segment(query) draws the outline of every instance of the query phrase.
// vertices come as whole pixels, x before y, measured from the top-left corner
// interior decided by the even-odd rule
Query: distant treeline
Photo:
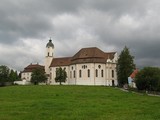
[[[12,69],[11,69],[8,67],[4,65],[1,65],[0,68],[0,83],[8,82],[12,82],[15,81],[20,80],[20,76],[19,76],[18,72]]]

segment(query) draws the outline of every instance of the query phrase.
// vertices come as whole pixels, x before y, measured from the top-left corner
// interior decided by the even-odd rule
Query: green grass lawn
[[[9,87],[0,87],[0,120],[160,120],[160,97],[158,97],[143,95],[138,94],[129,92],[124,92],[116,88],[106,87],[98,86],[100,87],[92,86],[13,86]]]

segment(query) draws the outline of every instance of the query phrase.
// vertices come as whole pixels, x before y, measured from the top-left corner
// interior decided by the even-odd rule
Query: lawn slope
[[[160,120],[160,97],[156,97],[144,95],[141,95],[129,92],[124,92],[116,88],[98,86],[14,86],[10,87],[0,87],[0,120]]]

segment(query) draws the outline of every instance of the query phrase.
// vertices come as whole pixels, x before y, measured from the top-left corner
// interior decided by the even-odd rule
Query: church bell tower
[[[48,76],[49,76],[50,72],[50,68],[49,67],[51,64],[52,60],[54,57],[53,51],[54,49],[54,44],[53,44],[51,39],[50,39],[46,46],[45,60],[45,71]]]

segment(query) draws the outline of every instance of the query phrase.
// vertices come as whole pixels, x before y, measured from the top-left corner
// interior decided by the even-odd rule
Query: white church
[[[50,39],[46,46],[45,61],[45,65],[43,66],[36,64],[31,64],[25,68],[21,75],[21,78],[30,81],[31,77],[32,70],[37,67],[44,67],[45,71],[48,76],[48,84],[60,84],[55,82],[56,73],[56,69],[60,67],[65,69],[67,73],[67,79],[65,83],[63,84],[70,85],[94,85],[113,86],[117,86],[118,83],[117,80],[116,66],[117,62],[117,53],[115,52],[104,52],[98,48],[97,47],[83,48],[76,53],[76,54],[71,57],[64,57],[58,58],[54,57],[54,44],[53,44],[51,39]]]

